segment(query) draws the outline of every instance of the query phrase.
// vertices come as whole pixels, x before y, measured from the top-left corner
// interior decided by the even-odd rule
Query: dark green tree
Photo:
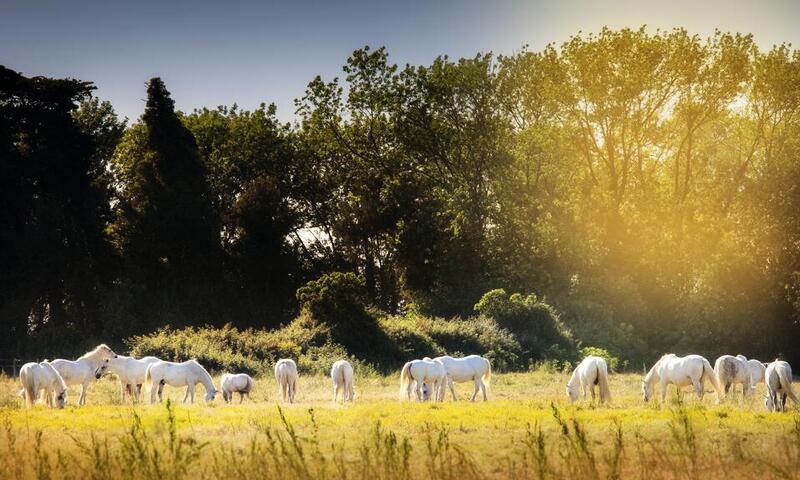
[[[153,78],[148,83],[146,108],[139,125],[130,131],[130,138],[123,140],[115,162],[119,171],[117,176],[125,182],[118,208],[118,220],[115,230],[125,258],[125,279],[128,287],[134,290],[134,304],[142,305],[145,310],[134,313],[140,320],[158,325],[166,322],[178,325],[189,323],[219,322],[217,306],[224,303],[226,288],[221,284],[223,259],[220,244],[220,223],[214,209],[205,169],[194,138],[174,110],[174,103],[160,78]]]
[[[93,87],[90,83],[71,79],[27,78],[0,65],[0,272],[0,315],[8,328],[0,343],[0,351],[23,350],[25,334],[31,333],[44,342],[55,336],[61,345],[71,332],[80,332],[81,337],[99,336],[102,330],[102,319],[98,317],[98,289],[108,277],[109,245],[104,230],[109,208],[105,190],[97,187],[93,160],[98,154],[92,138],[81,130],[73,115],[80,102],[88,98]]]

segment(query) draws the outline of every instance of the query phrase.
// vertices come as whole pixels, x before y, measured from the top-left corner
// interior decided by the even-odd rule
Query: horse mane
[[[213,386],[213,380],[211,376],[207,370],[194,359],[191,359],[187,362],[190,362],[198,366],[208,382],[210,382]]]
[[[92,357],[101,349],[103,348],[107,349],[111,350],[110,349],[105,343],[99,345],[92,350],[79,357],[78,360],[91,358]]]
[[[578,380],[578,367],[576,367],[573,371],[571,376],[567,384],[567,388],[572,388]]]
[[[649,370],[645,376],[643,380],[646,383],[650,384],[658,366],[667,358],[676,357],[675,353],[667,353],[662,356]]]

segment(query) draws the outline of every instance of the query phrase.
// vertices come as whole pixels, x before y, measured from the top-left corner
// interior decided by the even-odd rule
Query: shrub
[[[360,358],[380,364],[396,363],[403,359],[402,352],[381,327],[377,319],[377,314],[367,309],[364,300],[364,279],[353,273],[332,272],[308,283],[297,291],[297,299],[301,304],[302,312],[309,315],[313,320],[329,327],[333,341],[344,346],[350,352]]]
[[[576,347],[575,342],[569,329],[563,324],[554,308],[538,299],[534,293],[526,296],[516,293],[510,296],[502,289],[495,289],[484,294],[474,308],[479,314],[493,319],[501,326],[511,331],[516,337],[522,347],[524,357],[534,362],[552,359],[564,360],[574,358]]]
[[[605,359],[611,371],[618,371],[620,364],[619,358],[614,356],[610,354],[608,350],[598,347],[589,346],[581,348],[580,353],[581,357],[594,356],[601,357]]]
[[[193,358],[213,372],[229,371],[271,376],[274,363],[280,358],[294,358],[298,363],[298,368],[304,373],[319,373],[320,352],[332,352],[341,353],[340,359],[345,357],[343,347],[331,341],[329,329],[302,315],[288,325],[277,330],[239,330],[229,325],[219,328],[205,327],[201,328],[189,327],[182,329],[162,328],[151,334],[132,337],[126,340],[132,355],[137,356],[153,355],[169,361],[183,361]]]
[[[500,327],[494,320],[484,317],[477,317],[466,319],[454,319],[448,320],[436,317],[428,317],[411,311],[407,316],[389,316],[381,319],[382,327],[408,358],[421,358],[425,356],[480,354],[490,359],[494,368],[500,370],[506,370],[520,367],[521,347],[510,332]]]

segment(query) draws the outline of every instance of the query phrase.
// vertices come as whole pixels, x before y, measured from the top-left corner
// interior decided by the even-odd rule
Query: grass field
[[[22,407],[17,380],[0,376],[0,478],[151,478],[155,479],[238,478],[468,479],[473,478],[638,478],[650,480],[665,478],[800,478],[800,417],[795,406],[789,414],[766,413],[761,400],[763,384],[755,398],[717,406],[709,393],[702,402],[687,394],[681,400],[672,393],[667,407],[643,403],[640,393],[640,375],[615,375],[612,379],[613,405],[597,409],[588,402],[569,406],[564,393],[566,374],[536,372],[493,375],[488,403],[466,401],[425,404],[398,401],[398,380],[394,377],[357,378],[355,404],[332,404],[329,378],[301,376],[297,404],[277,407],[274,379],[258,379],[252,403],[225,405],[219,397],[213,404],[179,405],[184,390],[166,388],[171,405],[120,405],[118,384],[108,377],[91,386],[86,407],[52,411],[41,406],[28,410]],[[460,385],[459,393],[464,400],[472,386]],[[70,388],[69,403],[77,401],[78,389]]]

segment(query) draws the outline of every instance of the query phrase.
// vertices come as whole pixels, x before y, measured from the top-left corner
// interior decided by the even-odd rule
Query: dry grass
[[[330,381],[323,377],[302,377],[296,405],[277,407],[274,379],[258,379],[253,403],[226,405],[219,399],[213,404],[140,406],[120,405],[118,386],[109,378],[92,385],[86,407],[52,411],[40,406],[30,410],[22,409],[16,380],[0,377],[0,478],[215,478],[226,473],[241,478],[350,478],[376,480],[386,478],[647,478],[797,478],[800,471],[800,417],[797,413],[767,414],[758,398],[717,407],[711,394],[701,402],[687,395],[680,401],[673,394],[667,408],[643,403],[639,393],[640,375],[615,375],[612,382],[613,406],[597,408],[589,402],[568,406],[564,396],[565,374],[538,372],[519,374],[494,374],[488,403],[453,402],[425,404],[398,401],[398,379],[376,376],[357,379],[355,404],[332,404]],[[173,402],[181,401],[184,391],[167,388],[166,392]],[[471,388],[463,384],[459,388],[462,400]],[[78,390],[70,389],[70,402],[77,400]]]

